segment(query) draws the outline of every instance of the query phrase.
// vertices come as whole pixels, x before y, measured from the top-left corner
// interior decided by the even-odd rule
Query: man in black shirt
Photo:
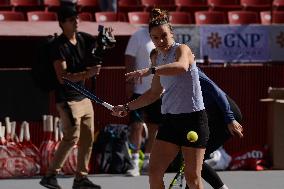
[[[39,183],[47,188],[56,189],[61,189],[56,179],[56,175],[62,167],[69,153],[74,145],[79,142],[76,174],[73,185],[73,189],[85,188],[100,189],[101,187],[94,184],[87,178],[89,162],[92,150],[92,146],[94,138],[94,114],[91,101],[76,91],[64,84],[62,78],[65,78],[78,84],[83,85],[87,79],[91,78],[99,74],[101,65],[92,64],[92,66],[88,66],[88,62],[95,47],[96,39],[92,36],[86,33],[81,32],[77,32],[78,22],[77,12],[74,5],[66,5],[59,8],[58,15],[59,25],[63,31],[62,34],[55,39],[53,48],[51,54],[58,82],[55,92],[56,100],[56,107],[62,120],[64,131],[64,136],[56,152],[53,160],[48,169],[46,174]],[[111,35],[112,29],[107,27],[106,31]]]

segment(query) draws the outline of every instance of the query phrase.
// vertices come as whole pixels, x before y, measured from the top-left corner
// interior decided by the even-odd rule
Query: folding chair
[[[227,21],[225,13],[220,11],[198,11],[196,12],[195,13],[195,22],[197,25],[212,24],[227,24]]]
[[[229,11],[228,14],[228,18],[229,24],[242,24],[240,25],[249,24],[258,24],[260,23],[258,15],[258,13],[253,11]]]
[[[0,11],[0,21],[26,21],[24,13],[20,12],[8,11]]]
[[[128,19],[130,24],[148,24],[150,15],[149,12],[129,12],[128,15]]]
[[[28,21],[57,21],[57,17],[56,13],[52,12],[40,11],[30,11],[32,12],[27,12],[27,15]]]

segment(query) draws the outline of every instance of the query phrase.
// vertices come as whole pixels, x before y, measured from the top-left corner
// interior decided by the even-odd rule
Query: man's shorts
[[[203,111],[191,112],[193,113],[175,114],[164,114],[162,123],[159,128],[156,138],[156,139],[166,141],[175,144],[179,146],[184,146],[198,148],[206,148],[207,142],[209,138],[209,132],[207,116],[205,110],[201,110]],[[195,131],[198,135],[198,140],[195,142],[190,142],[187,138],[187,133],[190,131]]]

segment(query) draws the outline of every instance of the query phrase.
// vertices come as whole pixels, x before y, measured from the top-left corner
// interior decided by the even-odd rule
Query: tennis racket
[[[182,189],[183,187],[184,170],[184,164],[182,164],[182,165],[177,173],[171,182],[168,189]]]
[[[72,88],[86,97],[95,102],[98,104],[99,104],[105,107],[110,110],[111,110],[113,109],[113,105],[110,104],[100,99],[94,94],[92,93],[84,87],[65,78],[62,78],[65,84],[70,87]]]

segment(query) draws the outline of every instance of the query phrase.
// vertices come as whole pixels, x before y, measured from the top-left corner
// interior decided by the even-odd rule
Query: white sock
[[[135,168],[136,167],[139,167],[139,153],[133,153],[132,155],[132,159],[134,163]]]
[[[225,185],[224,185],[220,188],[218,189],[230,189]]]
[[[139,159],[139,153],[132,153],[132,159],[134,160]]]

